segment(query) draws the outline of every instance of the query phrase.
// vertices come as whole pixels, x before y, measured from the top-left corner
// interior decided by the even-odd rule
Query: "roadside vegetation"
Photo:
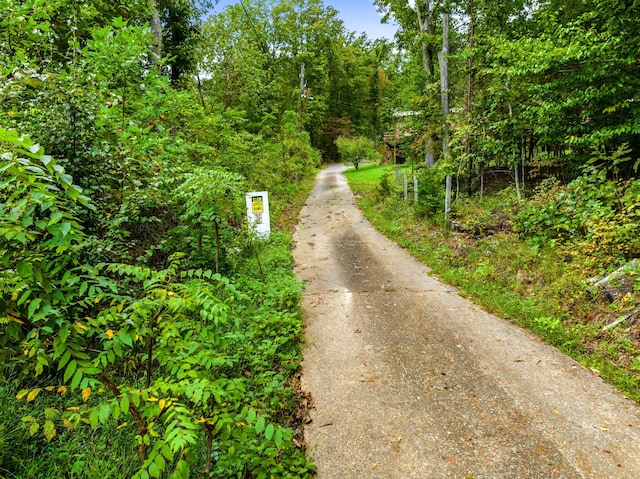
[[[462,195],[454,205],[450,223],[444,222],[442,188],[443,177],[437,178],[433,170],[420,168],[417,173],[421,180],[419,202],[414,204],[412,195],[405,202],[403,186],[395,183],[395,167],[388,165],[369,165],[347,171],[346,175],[360,205],[368,218],[377,228],[427,264],[440,279],[459,288],[459,292],[491,312],[520,324],[580,362],[634,400],[640,401],[640,332],[638,310],[640,303],[640,285],[639,268],[627,262],[640,251],[639,226],[635,215],[638,205],[639,180],[622,181],[606,180],[597,168],[591,169],[572,183],[563,186],[552,180],[541,181],[526,201],[519,201],[513,185],[503,185],[481,195]],[[592,278],[601,278],[626,263],[625,283],[612,286],[615,301],[604,290],[594,288]]]
[[[381,95],[369,95],[368,87],[379,65],[372,42],[348,33],[334,11],[317,2],[298,1],[280,5],[252,1],[211,12],[214,3],[177,0],[140,1],[8,0],[0,3],[0,478],[227,478],[310,477],[315,472],[301,433],[305,400],[298,381],[303,336],[299,305],[302,286],[292,274],[291,232],[322,158],[319,147],[331,158],[336,136],[361,134],[381,128],[377,107],[354,116],[353,97],[366,94],[376,106]],[[273,231],[268,239],[255,238],[246,222],[245,193],[268,190]],[[331,102],[329,91],[342,96],[342,102]],[[302,71],[310,88],[299,87]],[[391,49],[381,45],[379,55]]]

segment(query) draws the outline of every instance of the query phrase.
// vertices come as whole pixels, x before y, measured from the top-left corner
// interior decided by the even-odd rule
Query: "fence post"
[[[404,183],[404,198],[405,202],[407,201],[408,197],[408,183],[407,174],[406,170],[403,171]]]
[[[449,219],[451,210],[451,199],[452,181],[452,177],[447,175],[446,179],[446,183],[445,206],[445,220],[448,224]]]

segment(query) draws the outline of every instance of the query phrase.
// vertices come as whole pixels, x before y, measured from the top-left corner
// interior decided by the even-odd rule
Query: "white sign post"
[[[247,214],[250,231],[260,238],[268,238],[270,234],[270,220],[269,213],[268,192],[264,191],[260,192],[255,192],[247,193],[246,196]]]

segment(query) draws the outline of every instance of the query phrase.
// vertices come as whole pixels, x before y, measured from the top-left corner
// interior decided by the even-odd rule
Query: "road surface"
[[[506,320],[495,317],[457,295],[455,289],[430,278],[428,268],[374,230],[359,212],[342,173],[344,167],[335,165],[322,170],[303,209],[295,236],[296,275],[307,283],[302,305],[307,322],[302,384],[315,403],[305,435],[318,468],[318,479],[497,478],[640,478],[640,408],[577,363]]]

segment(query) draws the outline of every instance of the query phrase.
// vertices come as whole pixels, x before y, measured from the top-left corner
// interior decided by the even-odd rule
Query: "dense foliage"
[[[566,181],[575,178],[596,150],[610,154],[626,144],[629,157],[636,160],[640,157],[637,94],[640,70],[637,60],[638,36],[633,29],[639,14],[637,1],[622,2],[555,0],[539,1],[447,0],[419,0],[412,9],[405,1],[377,0],[376,4],[385,12],[393,15],[400,25],[397,40],[407,51],[401,83],[395,83],[403,109],[419,112],[420,116],[411,118],[411,125],[418,134],[414,146],[414,160],[424,160],[425,149],[434,149],[441,156],[439,142],[434,142],[446,129],[451,131],[451,171],[475,192],[480,186],[479,178],[488,170],[520,167],[519,174],[534,180],[550,173]],[[448,56],[450,114],[443,119],[439,85],[442,75],[438,60],[445,12],[454,14],[451,34],[451,50]],[[622,174],[633,174],[628,167]]]
[[[351,164],[358,170],[360,163],[367,162],[373,162],[378,163],[380,160],[380,153],[376,150],[374,141],[362,136],[352,138],[341,136],[335,142],[341,157],[345,163]]]
[[[367,91],[380,74],[370,42],[348,35],[334,11],[317,2],[263,3],[232,7],[205,21],[201,16],[204,5],[182,0],[135,2],[0,1],[0,295],[0,319],[2,423],[0,430],[0,475],[11,477],[275,477],[306,477],[312,474],[299,429],[297,370],[300,358],[301,322],[298,312],[300,286],[292,276],[288,236],[276,230],[268,241],[251,238],[242,215],[246,191],[269,189],[274,219],[279,222],[321,160],[318,150],[331,116],[350,118],[343,103],[330,107],[330,89]],[[344,123],[346,132],[364,131],[375,123],[365,114]],[[363,70],[359,76],[348,75],[337,66],[348,57]],[[94,441],[99,454],[90,454],[83,445]],[[297,74],[306,65],[303,92]]]

